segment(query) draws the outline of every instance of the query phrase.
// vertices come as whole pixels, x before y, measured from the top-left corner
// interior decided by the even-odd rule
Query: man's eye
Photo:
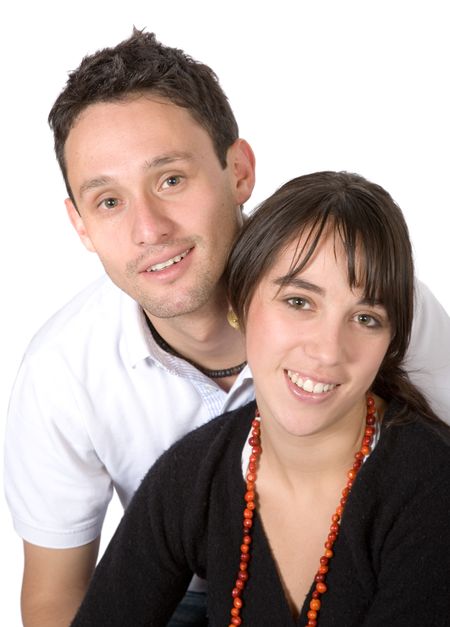
[[[107,198],[102,201],[103,206],[108,209],[113,209],[117,207],[118,205],[118,200],[114,198]]]
[[[288,299],[287,300],[288,305],[296,309],[310,309],[310,305],[309,301],[301,297],[292,297]]]
[[[181,176],[177,175],[173,175],[165,179],[162,185],[163,188],[173,187],[179,184],[181,179]]]

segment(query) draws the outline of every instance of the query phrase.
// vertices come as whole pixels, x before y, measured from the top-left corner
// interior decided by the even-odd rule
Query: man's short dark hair
[[[238,137],[238,127],[227,98],[220,86],[216,75],[209,67],[192,59],[181,50],[163,45],[157,41],[154,33],[146,33],[134,28],[131,37],[111,48],[106,48],[84,58],[78,68],[70,73],[67,83],[52,107],[48,120],[53,131],[56,156],[62,171],[69,195],[74,201],[68,181],[64,150],[67,138],[80,113],[91,104],[124,100],[131,95],[151,93],[164,98],[176,105],[187,109],[195,120],[208,132],[221,165],[225,168],[228,149]]]

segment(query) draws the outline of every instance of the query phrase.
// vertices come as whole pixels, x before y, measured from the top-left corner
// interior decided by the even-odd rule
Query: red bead
[[[232,625],[237,626],[241,625],[242,622],[240,617],[233,617],[231,621]]]
[[[251,528],[253,524],[252,520],[248,518],[245,518],[243,523],[245,528]]]
[[[313,610],[318,611],[320,608],[321,604],[320,600],[316,599],[312,599],[310,603],[310,609]]]
[[[248,508],[245,508],[244,513],[244,517],[247,518],[251,519],[253,516],[253,511]]]
[[[246,562],[248,562],[250,559],[250,555],[247,553],[241,553],[240,557],[241,561]],[[249,547],[245,546],[246,549],[249,549],[247,548]]]
[[[248,564],[245,562],[240,562],[240,572],[246,571],[248,567]]]
[[[307,613],[308,620],[309,619],[316,619],[317,617],[317,612],[313,610],[309,610]]]
[[[235,597],[233,601],[234,607],[239,608],[239,610],[242,606],[242,601],[239,597]]]
[[[239,579],[237,579],[235,583],[235,588],[237,588],[239,590],[243,590],[245,586],[245,581],[243,581]]]
[[[320,593],[316,590],[315,589],[312,593],[312,598],[314,599],[318,599],[320,597]]]
[[[240,609],[233,606],[230,613],[231,613],[232,616],[239,616],[240,612]]]
[[[320,564],[325,565],[327,565],[329,560],[328,557],[322,556],[320,559]]]
[[[240,596],[241,591],[235,587],[234,589],[233,587],[232,593],[232,597],[235,598],[239,596]]]
[[[248,573],[243,571],[239,571],[238,576],[239,579],[243,581],[247,581],[248,579]]]
[[[322,582],[318,582],[316,585],[316,590],[322,594],[326,592],[327,590],[327,586]]]

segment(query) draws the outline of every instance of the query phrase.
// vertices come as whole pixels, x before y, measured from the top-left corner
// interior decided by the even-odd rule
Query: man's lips
[[[144,270],[147,272],[158,272],[163,270],[175,264],[180,262],[182,260],[189,254],[193,247],[191,247],[180,253],[174,256],[156,263],[149,266]]]

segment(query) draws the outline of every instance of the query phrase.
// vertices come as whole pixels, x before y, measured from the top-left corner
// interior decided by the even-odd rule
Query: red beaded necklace
[[[376,410],[373,398],[368,395],[367,402],[366,427],[360,449],[354,456],[355,460],[352,467],[347,474],[347,483],[342,492],[339,504],[331,520],[330,532],[324,545],[325,549],[320,559],[320,565],[315,576],[315,586],[309,606],[307,627],[316,627],[318,623],[318,615],[321,605],[321,597],[327,590],[326,577],[329,567],[329,563],[333,556],[333,546],[338,536],[342,515],[352,487],[365,458],[370,454],[375,432]],[[253,524],[253,516],[256,505],[256,484],[258,460],[262,451],[260,439],[260,415],[257,409],[255,418],[252,422],[252,428],[248,442],[251,447],[251,451],[246,478],[245,505],[243,515],[243,536],[240,548],[241,554],[238,574],[232,593],[233,602],[229,627],[234,627],[244,624],[240,614],[243,603],[242,598],[245,586],[249,578],[250,549],[252,540],[251,531]]]

